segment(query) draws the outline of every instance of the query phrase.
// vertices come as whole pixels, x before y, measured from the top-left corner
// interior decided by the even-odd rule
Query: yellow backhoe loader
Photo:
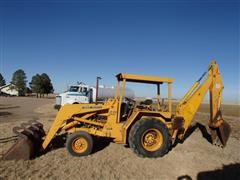
[[[183,139],[199,107],[208,91],[210,95],[210,114],[209,127],[213,144],[217,144],[223,147],[225,146],[231,130],[229,124],[223,120],[221,112],[221,105],[222,91],[224,87],[219,69],[216,61],[212,61],[207,71],[195,83],[181,100],[177,106],[175,115],[172,112],[172,84],[175,79],[156,76],[150,76],[121,73],[117,75],[117,85],[115,98],[108,99],[105,103],[64,105],[59,111],[49,131],[45,134],[42,123],[34,122],[26,123],[19,127],[14,128],[13,131],[19,135],[18,141],[9,150],[3,157],[5,159],[27,159],[34,158],[37,152],[44,152],[55,137],[62,133],[67,133],[66,147],[68,152],[74,156],[82,156],[89,155],[92,151],[94,145],[93,138],[94,136],[111,138],[115,142],[121,144],[129,144],[135,153],[142,157],[161,157],[167,153],[176,139]],[[149,100],[145,103],[138,104],[135,100],[124,97],[125,86],[127,82],[144,83],[155,85],[157,90],[157,105],[155,105]],[[160,85],[164,83],[168,84],[168,107],[162,107],[160,103]],[[202,83],[202,80],[206,74],[207,76]]]

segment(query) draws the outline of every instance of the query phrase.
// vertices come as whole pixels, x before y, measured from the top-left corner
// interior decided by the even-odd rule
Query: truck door
[[[89,103],[93,103],[93,92],[92,88],[89,88],[87,95],[89,100]]]
[[[80,103],[89,103],[89,100],[87,94],[88,88],[86,87],[80,87],[79,90],[79,96],[77,97],[77,101]]]

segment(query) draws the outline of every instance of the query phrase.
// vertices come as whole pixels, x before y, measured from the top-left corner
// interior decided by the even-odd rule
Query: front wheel
[[[136,154],[142,157],[149,157],[151,158],[156,157],[160,157],[164,155],[168,152],[171,145],[171,136],[170,136],[168,128],[166,127],[164,123],[156,119],[142,119],[138,121],[132,126],[132,127],[129,134],[129,144],[130,146]]]
[[[67,137],[66,146],[68,152],[73,156],[85,156],[89,155],[92,151],[93,145],[93,139],[91,135],[86,132],[82,131],[80,131],[72,134]]]

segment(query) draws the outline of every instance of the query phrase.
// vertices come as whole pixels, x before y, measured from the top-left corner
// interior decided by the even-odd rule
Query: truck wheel
[[[86,132],[82,131],[80,131],[72,134],[67,137],[66,146],[68,152],[73,156],[85,156],[89,155],[92,151],[93,145],[93,139],[91,135]]]
[[[153,158],[156,157],[161,157],[166,154],[169,150],[171,145],[171,137],[168,129],[165,125],[165,124],[160,121],[156,119],[142,119],[138,121],[132,126],[132,127],[129,133],[129,139],[128,137],[130,147],[138,156],[145,157]]]

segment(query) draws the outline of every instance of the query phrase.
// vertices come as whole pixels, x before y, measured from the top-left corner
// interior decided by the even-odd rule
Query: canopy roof
[[[170,83],[174,82],[175,80],[176,79],[166,77],[154,76],[150,76],[134,74],[121,73],[117,75],[116,76],[119,82],[120,81],[124,81],[122,80],[126,79],[126,81],[131,82],[146,83],[153,84]]]

